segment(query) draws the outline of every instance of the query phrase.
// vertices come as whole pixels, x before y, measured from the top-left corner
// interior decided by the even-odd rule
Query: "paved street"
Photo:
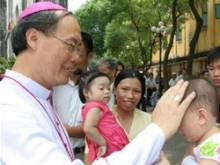
[[[174,136],[166,142],[163,150],[171,165],[180,165],[181,161],[182,158],[185,152],[187,146],[187,142],[183,137],[178,134],[177,134]]]

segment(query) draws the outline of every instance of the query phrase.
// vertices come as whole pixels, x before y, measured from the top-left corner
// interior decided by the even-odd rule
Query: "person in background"
[[[106,104],[110,99],[111,95],[110,86],[110,79],[105,73],[97,71],[89,71],[81,76],[79,80],[79,95],[82,102],[87,104],[82,107],[82,112],[84,124],[84,129],[86,136],[86,141],[88,145],[90,162],[92,162],[96,159],[101,157],[105,157],[116,151],[121,151],[129,141],[124,129],[122,127],[116,120],[112,113]]]
[[[169,83],[170,88],[171,87],[175,85],[176,85],[176,84],[178,81],[176,74],[176,72],[172,72],[171,79],[170,78],[168,85]]]
[[[187,70],[188,69],[184,68],[182,70],[182,79],[185,80],[188,78]]]
[[[117,74],[115,75],[118,75],[123,69],[124,71],[124,64],[122,62],[118,61],[118,63]]]
[[[220,46],[217,47],[211,50],[208,54],[207,62],[208,66],[208,70],[210,78],[212,79],[214,83],[217,88],[218,94],[218,98],[220,98]],[[220,126],[220,116],[219,114],[217,121],[217,122]],[[220,109],[219,107],[219,111],[220,113]]]
[[[83,124],[81,111],[81,107],[84,105],[80,100],[78,92],[78,86],[77,82],[82,73],[86,72],[88,67],[88,63],[92,60],[93,56],[93,41],[91,37],[88,33],[82,32],[81,31],[82,43],[82,51],[78,61],[76,70],[73,71],[67,84],[58,86],[54,88],[53,89],[53,106],[64,125],[69,135],[75,157],[81,159],[79,160],[84,160],[83,155],[84,157],[84,150],[85,146],[84,139],[85,135],[84,133],[82,124]]]
[[[51,96],[52,90],[55,86],[67,84],[72,73],[77,67],[77,62],[81,53],[81,32],[79,24],[72,14],[63,7],[47,1],[42,1],[30,5],[23,11],[19,17],[16,25],[11,32],[11,38],[13,51],[17,57],[14,65],[11,70],[6,71],[0,84],[1,141],[0,147],[1,151],[0,161],[2,165],[15,164],[29,165],[34,164],[46,165],[50,164],[57,165],[83,165],[82,161],[75,159],[69,139],[68,135],[59,117],[51,105]],[[193,91],[183,102],[179,103],[185,92],[188,82],[178,81],[177,85],[167,91],[160,100],[155,108],[152,119],[152,123],[145,128],[139,135],[122,150],[114,153],[107,157],[98,159],[94,161],[93,165],[103,165],[112,164],[117,165],[124,164],[128,165],[145,164],[152,164],[157,158],[161,149],[166,141],[176,133],[185,112],[190,103],[196,95]],[[177,95],[180,100],[174,99]]]
[[[114,107],[115,101],[115,97],[113,93],[113,88],[116,75],[117,75],[118,63],[117,61],[111,58],[100,58],[102,59],[98,60],[97,64],[98,68],[99,71],[107,74],[110,78],[111,84],[110,88],[112,92],[111,98],[107,105],[110,109],[113,105]]]
[[[156,87],[153,87],[153,92],[151,96],[150,100],[152,107],[155,107],[157,103],[159,95],[158,91]]]
[[[182,71],[179,71],[177,77],[178,80],[183,79]]]
[[[207,77],[208,78],[209,77],[209,73],[208,69],[204,69],[203,71],[202,69],[201,76],[203,77]]]
[[[135,70],[131,69],[126,69],[122,71],[116,76],[116,78],[114,84],[114,93],[117,99],[116,101],[116,105],[114,105],[111,109],[115,117],[118,122],[124,129],[125,130],[129,140],[130,141],[134,140],[140,132],[144,130],[146,126],[148,126],[151,122],[151,114],[149,113],[144,112],[136,108],[141,99],[144,95],[145,89],[145,79],[142,74]],[[85,161],[84,161],[86,165],[90,165],[91,163],[88,158],[88,147],[85,151]]]
[[[148,80],[147,78],[145,82],[147,90],[147,105],[151,107],[152,106],[150,102],[150,99],[153,92],[153,88],[156,87],[157,87],[157,85],[154,79],[153,74],[154,73],[149,73],[149,77]]]

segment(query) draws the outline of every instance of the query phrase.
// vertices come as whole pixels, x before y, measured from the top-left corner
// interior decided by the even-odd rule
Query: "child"
[[[220,163],[220,130],[217,126],[215,122],[219,112],[218,113],[219,103],[219,99],[215,96],[217,96],[217,91],[214,85],[207,79],[203,77],[199,78],[194,78],[189,81],[189,85],[185,94],[184,98],[192,92],[195,91],[196,93],[196,97],[189,106],[185,114],[179,129],[179,133],[183,135],[189,142],[194,143],[193,153],[195,158],[199,164],[216,165]]]
[[[104,73],[97,71],[89,71],[81,76],[79,80],[79,94],[80,98],[83,103],[88,103],[82,107],[82,114],[84,122],[84,129],[86,136],[86,141],[88,145],[89,149],[89,156],[91,163],[97,158],[104,156],[104,157],[109,155],[113,152],[118,151],[124,148],[129,142],[128,138],[124,130],[117,122],[112,113],[109,109],[106,104],[110,99],[111,95],[110,86],[110,80],[108,76]]]
[[[158,92],[156,87],[153,87],[152,91],[153,89],[153,92],[150,99],[151,105],[153,107],[155,107],[157,103],[158,99]]]

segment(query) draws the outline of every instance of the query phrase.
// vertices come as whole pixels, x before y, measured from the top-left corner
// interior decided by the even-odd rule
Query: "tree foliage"
[[[95,54],[97,58],[104,56],[112,57],[124,62],[127,67],[141,67],[146,70],[151,67],[153,54],[159,49],[158,40],[154,38],[150,29],[151,27],[157,25],[158,21],[163,21],[166,26],[170,28],[169,40],[168,44],[166,38],[163,38],[163,43],[167,43],[167,47],[163,47],[166,49],[164,60],[164,73],[165,79],[168,79],[167,67],[170,51],[173,44],[173,40],[177,30],[181,29],[181,26],[188,18],[193,16],[188,3],[191,0],[125,0],[91,0],[75,13],[74,13],[80,24],[83,30],[87,32],[92,36],[94,40]],[[201,0],[195,1],[196,5],[201,4]]]
[[[0,75],[4,73],[5,73],[6,69],[11,69],[15,61],[15,57],[11,57],[8,61],[5,57],[0,57]]]

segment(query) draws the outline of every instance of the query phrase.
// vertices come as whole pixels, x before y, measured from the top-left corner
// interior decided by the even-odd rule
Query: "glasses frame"
[[[82,54],[81,51],[81,50],[78,45],[77,47],[75,43],[71,44],[64,40],[60,38],[53,35],[50,36],[56,39],[69,46],[70,48],[69,52],[70,51],[72,53],[77,52],[80,56]]]

